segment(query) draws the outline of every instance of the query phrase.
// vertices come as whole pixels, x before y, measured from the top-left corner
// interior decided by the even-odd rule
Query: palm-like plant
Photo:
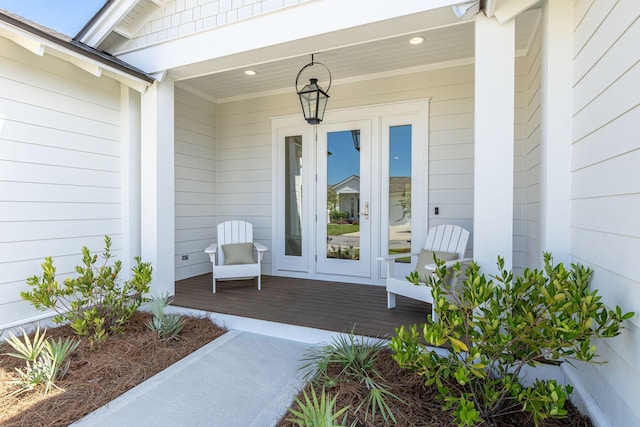
[[[21,340],[12,333],[7,343],[17,352],[6,354],[26,361],[26,367],[22,369],[16,368],[19,378],[12,382],[20,388],[15,392],[18,393],[32,390],[40,385],[44,385],[44,395],[48,394],[51,387],[60,388],[55,384],[55,380],[63,378],[67,371],[69,365],[68,356],[78,348],[79,341],[67,338],[63,341],[60,337],[57,341],[45,339],[46,330],[41,334],[38,326],[32,341],[23,329],[23,339]]]
[[[379,412],[387,425],[391,422],[396,423],[397,421],[390,404],[390,400],[402,401],[399,397],[387,390],[384,380],[376,367],[377,358],[380,352],[387,347],[386,343],[380,339],[368,338],[357,338],[353,332],[333,338],[332,343],[311,350],[303,358],[304,365],[300,368],[304,373],[304,379],[310,383],[333,387],[340,381],[351,381],[364,384],[368,391],[368,396],[355,408],[356,412],[364,409],[366,419],[370,414],[372,421]],[[328,373],[331,366],[340,368],[339,373],[334,377]]]
[[[304,402],[297,398],[296,401],[300,410],[290,408],[289,412],[295,417],[287,419],[299,427],[347,427],[341,424],[337,424],[340,416],[344,414],[343,422],[347,419],[344,413],[348,410],[348,406],[336,411],[335,406],[336,404],[337,394],[330,400],[327,399],[327,394],[323,386],[319,400],[313,388],[311,390],[311,399],[305,389],[303,392]]]

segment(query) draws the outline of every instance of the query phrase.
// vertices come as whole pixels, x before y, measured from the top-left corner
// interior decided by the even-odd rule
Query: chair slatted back
[[[453,252],[458,253],[458,258],[460,259],[464,258],[467,244],[470,232],[456,225],[447,224],[434,227],[429,230],[424,249],[434,251],[448,252],[453,253]]]
[[[231,220],[218,224],[217,229],[218,259],[218,265],[224,265],[224,252],[221,247],[223,244],[240,243],[253,242],[253,225],[247,222],[238,220]]]

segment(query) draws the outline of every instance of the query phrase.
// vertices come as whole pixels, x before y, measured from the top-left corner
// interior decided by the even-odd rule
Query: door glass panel
[[[411,148],[412,143],[411,139],[412,129],[411,125],[389,127],[389,254],[411,253]],[[411,257],[397,259],[397,262],[411,263]]]
[[[290,256],[302,256],[302,223],[301,219],[302,215],[302,136],[289,136],[285,138],[285,255]]]
[[[354,260],[360,260],[360,227],[359,223],[360,207],[360,174],[359,129],[327,133],[327,204],[326,208],[328,213],[327,236],[327,258]]]

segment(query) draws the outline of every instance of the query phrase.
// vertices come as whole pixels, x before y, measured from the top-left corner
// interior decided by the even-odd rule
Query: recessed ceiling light
[[[417,45],[422,43],[424,42],[424,38],[419,36],[418,36],[411,38],[409,41],[409,43],[413,45]]]
[[[245,70],[244,73],[249,76],[255,76],[256,74],[256,72],[252,70]]]

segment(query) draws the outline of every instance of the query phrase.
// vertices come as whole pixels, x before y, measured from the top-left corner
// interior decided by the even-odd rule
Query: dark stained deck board
[[[172,305],[288,324],[341,332],[348,332],[354,329],[355,333],[361,335],[388,338],[394,336],[394,329],[401,325],[421,324],[425,322],[428,304],[398,296],[396,309],[388,310],[385,287],[347,283],[269,276],[262,276],[262,290],[258,292],[256,280],[232,281],[221,281],[217,283],[217,294],[212,294],[212,277],[210,273],[176,282],[176,294]]]

